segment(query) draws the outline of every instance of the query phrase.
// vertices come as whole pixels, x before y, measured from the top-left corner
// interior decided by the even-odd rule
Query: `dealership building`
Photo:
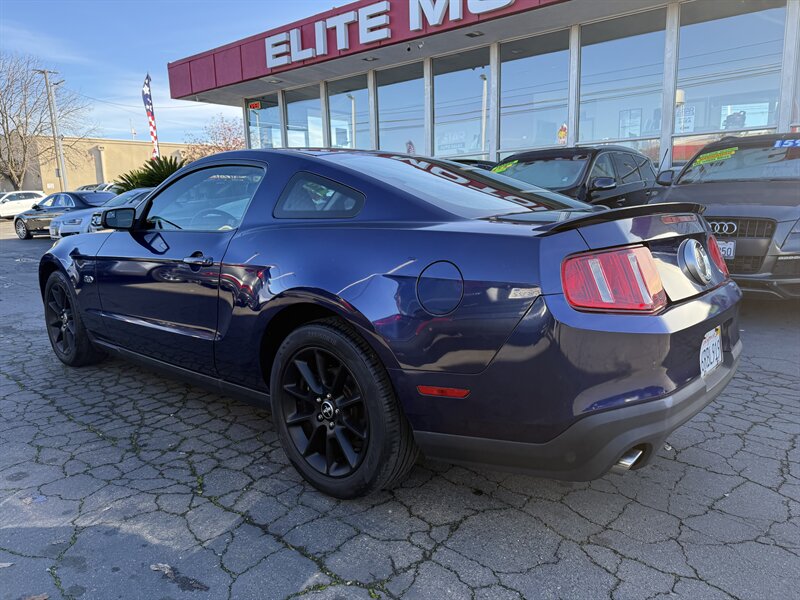
[[[451,158],[499,159],[521,150],[574,145],[619,144],[643,151],[659,164],[680,164],[703,145],[726,135],[800,131],[800,0],[361,0],[168,64],[172,98],[242,107],[248,146],[254,148],[317,147],[376,149]]]

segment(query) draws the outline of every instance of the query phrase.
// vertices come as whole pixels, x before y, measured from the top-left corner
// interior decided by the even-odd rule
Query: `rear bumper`
[[[743,344],[739,340],[732,349],[724,353],[724,362],[706,379],[696,379],[668,396],[630,406],[608,410],[583,417],[553,439],[542,443],[531,443],[419,431],[415,433],[416,442],[426,456],[451,462],[493,467],[556,479],[583,481],[595,479],[607,472],[631,448],[638,447],[644,450],[644,454],[635,464],[633,469],[646,465],[669,434],[698,413],[717,397],[735,374]]]

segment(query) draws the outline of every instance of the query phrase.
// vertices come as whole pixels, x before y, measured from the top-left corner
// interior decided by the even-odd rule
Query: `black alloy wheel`
[[[352,498],[392,486],[402,479],[414,464],[418,453],[411,428],[403,413],[384,365],[369,345],[348,323],[335,317],[302,325],[290,333],[282,342],[271,365],[270,388],[273,421],[287,457],[303,478],[322,492],[338,498]]]
[[[45,301],[45,314],[48,333],[52,344],[57,353],[66,356],[70,355],[74,352],[76,345],[76,331],[74,315],[70,294],[65,288],[63,283],[60,281],[49,287]]]
[[[15,222],[15,231],[19,239],[23,240],[32,238],[32,236],[26,225],[24,221],[18,218]]]
[[[351,474],[360,464],[369,441],[369,426],[367,409],[361,389],[352,374],[339,358],[325,349],[316,347],[307,347],[300,350],[291,358],[283,376],[282,387],[285,392],[282,403],[284,419],[291,439],[300,454],[313,469],[330,477],[343,477]]]
[[[76,367],[97,363],[105,357],[105,353],[94,346],[82,322],[78,303],[69,278],[60,271],[53,271],[46,282],[43,296],[45,322],[49,340],[56,356],[66,365]]]

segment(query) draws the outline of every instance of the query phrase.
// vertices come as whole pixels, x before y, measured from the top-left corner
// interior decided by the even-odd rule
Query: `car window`
[[[616,174],[614,170],[614,166],[610,152],[601,152],[596,158],[589,180],[599,177],[608,177],[616,180]]]
[[[514,159],[502,162],[493,168],[492,172],[504,175],[546,189],[561,189],[573,187],[578,183],[584,173],[590,155],[581,153],[570,156],[559,156],[543,157],[532,159]]]
[[[634,183],[641,180],[636,159],[633,155],[626,152],[615,152],[613,153],[620,181],[624,184]]]
[[[146,227],[151,229],[201,231],[222,231],[238,228],[249,203],[264,176],[264,169],[252,166],[211,166],[210,167],[192,172],[177,180],[159,193],[148,207],[145,219]]]
[[[72,198],[65,194],[56,195],[52,204],[52,207],[56,208],[60,208],[73,207],[74,205]]]
[[[43,202],[38,203],[39,206],[46,208],[52,207],[58,195],[59,194],[56,194],[49,196],[42,201]]]
[[[331,180],[311,173],[301,172],[294,176],[287,185],[277,203],[274,213],[275,218],[309,218],[313,219],[328,218],[350,218],[356,216],[364,205],[365,199],[363,194],[344,185]]]
[[[732,141],[727,145],[714,147],[701,151],[684,170],[676,184],[703,183],[717,181],[795,180],[800,178],[800,139],[786,139],[749,141],[745,139]]]
[[[639,168],[640,177],[649,184],[655,184],[656,173],[652,163],[647,157],[635,157]]]

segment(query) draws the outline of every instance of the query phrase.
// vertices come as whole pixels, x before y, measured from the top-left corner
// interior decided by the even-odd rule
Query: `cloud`
[[[46,62],[69,64],[80,64],[84,65],[93,64],[94,60],[90,57],[77,51],[62,39],[48,35],[40,31],[29,30],[17,23],[6,20],[0,23],[0,47],[5,51],[32,55],[38,57]]]

